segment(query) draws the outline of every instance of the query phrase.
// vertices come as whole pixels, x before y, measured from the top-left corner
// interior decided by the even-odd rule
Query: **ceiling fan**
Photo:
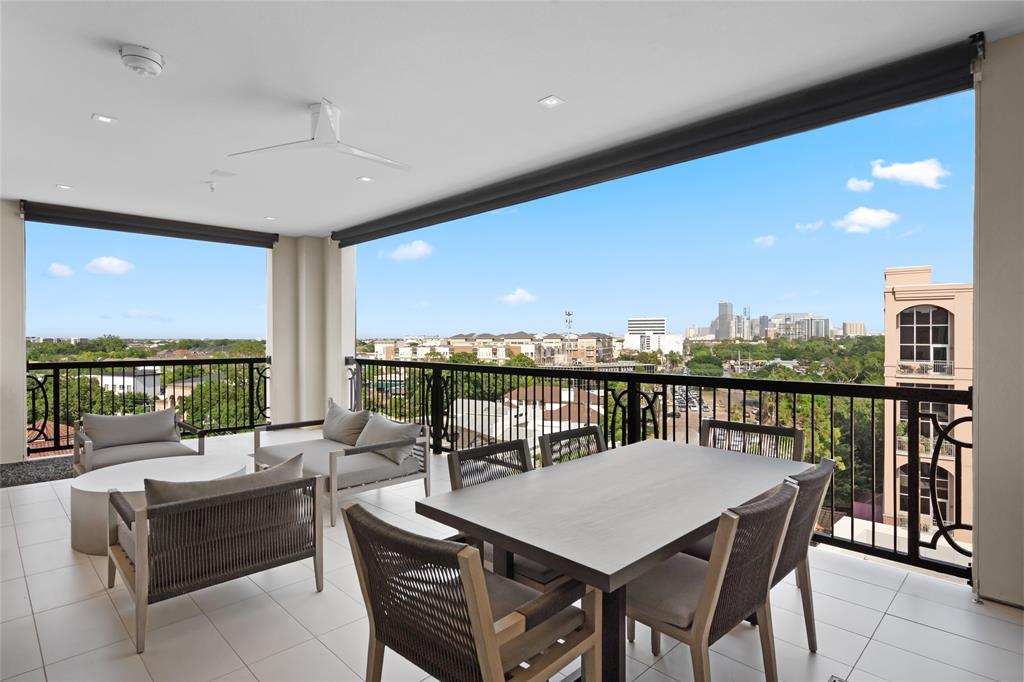
[[[310,105],[311,123],[311,138],[228,154],[229,157],[290,149],[321,148],[331,148],[339,152],[399,169],[408,170],[407,165],[389,158],[373,153],[340,141],[340,109],[324,97],[320,102]]]

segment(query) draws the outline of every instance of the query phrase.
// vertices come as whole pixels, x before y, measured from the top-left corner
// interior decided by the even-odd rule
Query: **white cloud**
[[[871,162],[872,170],[872,176],[876,178],[895,180],[902,183],[922,186],[933,189],[941,188],[940,179],[951,174],[949,170],[945,169],[936,158],[908,163],[892,163],[886,166],[884,160],[876,160]]]
[[[389,258],[398,261],[404,261],[420,259],[431,255],[433,249],[431,245],[422,240],[414,240],[414,241],[400,245],[395,249],[387,254]]]
[[[100,274],[123,275],[135,268],[134,264],[116,257],[110,256],[103,256],[92,259],[86,266],[86,270],[92,273]]]
[[[764,236],[759,236],[753,239],[754,244],[760,247],[765,248],[769,248],[774,246],[777,240],[776,236],[772,235],[762,235]]]
[[[516,288],[513,292],[501,296],[501,300],[505,303],[511,305],[534,302],[536,298],[533,294],[523,288]]]
[[[846,214],[842,219],[832,222],[835,227],[849,233],[865,234],[875,230],[887,228],[899,219],[900,215],[885,209],[874,209],[861,206]]]
[[[65,278],[73,276],[73,271],[68,265],[55,262],[49,265],[47,272],[49,276],[57,278]]]
[[[820,229],[823,225],[824,221],[819,219],[819,220],[809,223],[797,223],[794,228],[798,231],[812,231]]]
[[[846,186],[848,190],[856,192],[866,192],[871,190],[875,184],[872,180],[855,178],[856,177],[852,177],[847,180]]]

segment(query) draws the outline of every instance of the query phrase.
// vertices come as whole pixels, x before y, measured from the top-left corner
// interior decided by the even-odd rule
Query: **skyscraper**
[[[731,339],[735,337],[735,324],[732,303],[727,301],[720,301],[719,306],[719,314],[716,320],[717,324],[715,334],[717,340]]]

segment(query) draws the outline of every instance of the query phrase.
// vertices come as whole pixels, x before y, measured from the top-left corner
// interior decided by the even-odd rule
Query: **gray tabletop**
[[[609,593],[709,532],[724,509],[741,504],[780,483],[784,478],[808,469],[808,464],[657,440],[650,440],[546,468],[452,492],[434,495],[415,503],[420,514],[528,557]]]

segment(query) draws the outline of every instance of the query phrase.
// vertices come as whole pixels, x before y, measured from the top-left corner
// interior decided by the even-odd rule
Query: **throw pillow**
[[[395,422],[377,414],[371,414],[356,443],[359,446],[413,439],[421,434],[422,429],[421,425]],[[409,445],[374,451],[400,465],[413,453],[413,445]]]
[[[111,416],[88,414],[83,414],[83,430],[92,439],[94,449],[98,449],[131,444],[168,441],[180,442],[180,435],[176,423],[176,412],[174,408],[136,415]]]
[[[349,445],[355,445],[370,416],[367,410],[355,412],[342,407],[337,404],[329,397],[327,407],[327,412],[323,426],[323,435],[325,439],[337,441]]]

